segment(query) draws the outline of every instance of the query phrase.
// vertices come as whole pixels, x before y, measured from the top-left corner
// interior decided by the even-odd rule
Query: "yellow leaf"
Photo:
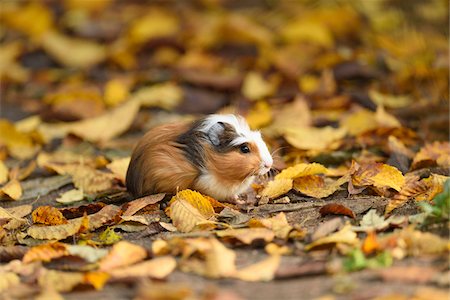
[[[261,195],[261,196],[271,198],[276,198],[280,196],[285,194],[291,190],[293,186],[293,180],[288,178],[280,178],[282,179],[277,179],[273,181],[268,182],[267,186],[262,190]]]
[[[32,212],[32,217],[33,223],[35,223],[47,225],[56,225],[67,224],[68,222],[67,220],[57,208],[49,206],[41,206],[37,208]]]
[[[21,198],[22,194],[22,188],[18,180],[16,179],[12,179],[6,184],[2,187],[0,189],[0,198],[5,198],[2,196],[6,195],[8,198],[5,199],[19,200]]]
[[[265,80],[260,73],[254,72],[253,71],[248,73],[244,80],[242,88],[242,94],[246,97],[252,100],[257,100],[265,98],[272,95],[277,91],[279,82],[279,77],[272,77],[268,80]]]
[[[3,119],[0,119],[0,133],[1,131],[0,140],[0,145],[5,144],[11,156],[20,159],[27,159],[32,157],[37,151],[39,147],[35,145],[32,138],[30,134],[24,133],[17,130],[14,125],[7,120]]]
[[[89,68],[103,61],[106,57],[106,50],[105,46],[87,40],[69,37],[57,31],[47,31],[42,37],[41,43],[44,50],[61,63],[69,67],[84,68]]]
[[[321,128],[308,127],[302,128],[285,128],[284,136],[288,142],[290,144],[298,149],[307,150],[324,150],[329,149],[335,147],[333,143],[343,138],[346,134],[347,130],[344,128],[335,128],[329,126]]]
[[[315,44],[328,48],[332,47],[334,43],[333,37],[331,33],[327,27],[323,23],[312,20],[301,18],[296,18],[295,20],[287,24],[281,31],[281,36],[289,42],[303,42]]]
[[[31,2],[30,4],[13,7],[12,10],[2,15],[7,26],[9,26],[19,31],[28,35],[32,38],[39,38],[43,34],[47,32],[53,25],[53,16],[51,12],[48,7],[38,2]]]
[[[218,231],[216,233],[217,236],[223,238],[234,238],[240,241],[245,244],[251,244],[255,240],[263,240],[266,242],[272,241],[275,236],[274,232],[272,230],[265,228],[241,228],[237,229],[230,229]]]
[[[327,246],[331,244],[336,244],[341,243],[348,244],[353,246],[357,245],[359,241],[356,233],[352,230],[352,226],[349,224],[347,224],[339,231],[328,236],[319,239],[305,246],[305,250],[308,251],[319,246]]]
[[[153,259],[139,263],[123,268],[113,270],[109,272],[113,279],[129,278],[133,278],[148,277],[158,279],[164,279],[175,270],[177,263],[174,257],[168,256],[154,258]]]
[[[15,128],[20,132],[25,133],[29,133],[37,129],[37,128],[42,122],[40,116],[36,115],[32,115],[32,116],[22,119],[14,123]]]
[[[22,52],[22,48],[20,42],[12,42],[7,44],[0,47],[0,79],[2,80],[6,79],[18,82],[23,82],[27,80],[29,76],[29,71],[23,67],[17,62],[17,58]]]
[[[183,90],[174,83],[170,82],[165,83],[157,84],[147,87],[141,88],[135,92],[131,95],[130,102],[136,102],[143,106],[148,107],[159,107],[167,110],[171,110],[179,104],[183,97]]]
[[[14,287],[15,286],[20,284],[20,277],[16,274],[12,272],[3,272],[1,276],[0,277],[0,292],[2,293],[7,290]]]
[[[370,99],[374,101],[377,105],[392,108],[400,108],[405,107],[412,103],[413,99],[411,97],[404,95],[399,96],[389,95],[383,94],[377,91],[372,89],[373,90],[369,90],[369,95]]]
[[[368,186],[372,185],[379,188],[392,188],[398,191],[400,191],[405,182],[405,179],[401,172],[396,168],[392,166],[380,163],[372,163],[366,164],[361,166],[354,162],[351,172],[352,174],[352,181],[353,185],[358,186]]]
[[[25,263],[29,263],[35,261],[39,261],[48,262],[55,258],[61,257],[69,254],[68,250],[66,245],[58,242],[54,243],[51,243],[39,245],[31,248],[27,251],[22,260]]]
[[[305,99],[301,97],[297,97],[292,103],[283,105],[283,108],[279,112],[274,115],[274,122],[269,127],[264,129],[264,133],[272,136],[276,136],[284,134],[284,132],[290,128],[300,128],[307,127],[311,126],[312,119],[311,112]]]
[[[280,265],[281,259],[280,255],[271,255],[266,259],[241,269],[237,271],[233,277],[241,280],[253,282],[258,281],[269,281],[273,279],[276,271]]]
[[[99,242],[103,244],[104,245],[111,245],[116,243],[122,239],[122,236],[118,234],[110,227],[109,227],[99,235]]]
[[[250,111],[246,118],[247,122],[252,129],[254,130],[265,126],[269,124],[272,120],[272,112],[271,108],[267,102],[263,101],[258,101],[255,105]]]
[[[392,128],[401,127],[401,123],[392,115],[387,113],[384,108],[383,106],[378,106],[375,114],[375,118],[377,122],[378,126]]]
[[[130,265],[143,260],[147,257],[147,251],[142,247],[131,243],[126,241],[120,241],[113,246],[109,254],[102,259],[99,264],[99,270],[108,272],[113,269]]]
[[[293,227],[289,225],[288,221],[287,223],[286,215],[282,212],[270,218],[258,219],[253,219],[247,224],[251,227],[258,227],[263,226],[272,230],[277,238],[286,239],[288,238],[289,234],[293,229]]]
[[[180,198],[172,202],[166,211],[173,222],[173,224],[179,231],[184,232],[190,232],[201,226],[208,226],[204,229],[210,228],[211,230],[214,226],[213,223],[204,217],[197,208],[196,208],[187,201]]]
[[[273,255],[289,255],[293,252],[292,251],[288,246],[280,246],[274,243],[269,243],[264,248],[267,253],[272,256]]]
[[[57,202],[65,204],[68,204],[80,201],[84,199],[84,194],[83,190],[79,189],[74,189],[67,191],[60,195],[56,200]]]
[[[342,120],[341,119],[340,125],[347,130],[350,135],[357,135],[370,130],[377,128],[377,123],[374,112],[364,109],[360,110],[355,112],[351,114]]]
[[[4,163],[4,162],[0,160],[0,184],[1,184],[5,183],[8,179],[8,169]]]
[[[130,161],[131,157],[125,157],[123,158],[115,159],[110,163],[106,166],[115,176],[118,179],[125,183],[126,175],[127,171]]]
[[[107,106],[115,106],[125,101],[129,94],[131,86],[131,80],[122,79],[112,79],[107,82],[104,89],[104,100]]]
[[[95,272],[88,272],[84,274],[83,282],[91,285],[97,290],[102,290],[104,286],[110,277],[111,276],[107,273],[103,272],[97,272],[93,271]]]
[[[66,9],[69,10],[84,10],[90,12],[97,12],[107,8],[112,1],[113,0],[98,0],[94,1],[76,0],[64,0],[63,3]]]
[[[215,215],[214,209],[209,199],[198,192],[187,189],[188,190],[183,190],[177,193],[171,200],[169,204],[170,206],[174,202],[180,200],[184,200],[186,201],[199,211],[201,215],[207,219],[209,219]]]
[[[107,141],[121,134],[129,128],[133,121],[139,109],[140,105],[137,101],[127,101],[127,102],[97,117],[92,118],[70,123],[54,124],[43,123],[39,126],[39,130],[46,140],[50,140],[54,138],[59,138],[63,137],[69,133],[72,133],[88,141],[92,142]]]
[[[149,40],[156,38],[164,37],[173,35],[177,33],[179,29],[179,23],[178,18],[169,12],[161,9],[151,9],[148,13],[137,19],[132,23],[128,31],[127,36],[130,42],[134,44],[141,44]]]
[[[299,177],[311,175],[322,174],[327,174],[328,170],[327,168],[322,165],[318,163],[309,163],[311,164],[304,163],[300,163],[293,166],[285,169],[277,175],[276,174],[275,179],[295,179]]]
[[[344,176],[337,180],[326,178],[316,175],[309,175],[307,176],[300,177],[294,180],[294,189],[308,196],[316,198],[323,198],[327,197],[331,195],[339,189],[341,185],[349,181],[349,176]]]

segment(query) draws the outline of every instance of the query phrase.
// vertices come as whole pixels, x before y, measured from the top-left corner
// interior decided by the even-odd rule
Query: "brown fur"
[[[187,161],[182,150],[177,147],[176,138],[183,132],[187,130],[189,124],[180,123],[159,126],[147,132],[137,145],[133,153],[127,173],[127,187],[130,193],[134,196],[141,196],[156,193],[175,193],[177,189],[181,190],[191,187],[199,174],[199,170]]]
[[[250,153],[244,154],[236,150],[225,153],[218,153],[212,150],[209,146],[205,147],[206,165],[208,170],[220,180],[225,185],[240,185],[244,179],[251,175],[254,175],[260,168],[261,160],[258,153],[257,146],[252,143],[249,143]]]

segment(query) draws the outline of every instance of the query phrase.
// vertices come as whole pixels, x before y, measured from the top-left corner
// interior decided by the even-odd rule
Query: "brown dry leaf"
[[[6,184],[2,187],[0,189],[0,198],[2,198],[8,200],[19,200],[22,196],[22,188],[18,180],[16,179],[12,179]],[[3,196],[7,196],[6,198]]]
[[[130,265],[138,262],[144,260],[147,256],[147,251],[142,247],[131,243],[126,241],[120,241],[113,246],[109,254],[102,259],[99,264],[99,270],[107,272],[113,269]]]
[[[163,256],[146,261],[130,266],[118,269],[115,269],[109,272],[113,279],[131,278],[150,277],[150,278],[163,279],[165,278],[175,270],[177,263],[174,257],[168,256]]]
[[[309,163],[311,164],[304,163],[300,163],[290,167],[289,167],[280,172],[279,174],[275,176],[275,179],[295,179],[299,177],[311,175],[322,174],[327,174],[328,170],[327,168],[322,165],[318,163]]]
[[[33,211],[32,215],[32,219],[33,223],[37,224],[52,225],[56,225],[67,224],[68,222],[67,220],[57,208],[49,206],[40,206]]]
[[[0,160],[0,184],[4,184],[8,179],[8,169],[2,160]]]
[[[344,128],[335,128],[328,126],[321,128],[310,127],[300,128],[286,128],[284,134],[283,134],[289,144],[293,146],[298,149],[305,150],[323,150],[332,149],[338,146],[338,142],[346,135],[347,130]]]
[[[68,172],[72,176],[75,187],[87,193],[95,193],[99,192],[104,191],[112,187],[113,183],[112,181],[114,176],[111,174],[107,173],[88,167],[80,165],[74,169]]]
[[[86,217],[88,218],[89,230],[94,230],[100,227],[113,220],[121,211],[120,207],[111,204],[104,207],[99,211],[95,213],[88,216]],[[82,217],[78,219],[81,219],[85,217]]]
[[[254,100],[258,100],[266,98],[272,95],[277,91],[280,78],[273,76],[267,80],[263,78],[263,76],[259,73],[251,71],[247,74],[244,80],[242,87],[242,94],[249,99]]]
[[[300,177],[294,180],[294,189],[301,193],[311,197],[318,198],[323,198],[327,197],[331,195],[335,192],[345,183],[349,181],[349,176],[345,175],[337,180],[335,180],[328,178],[324,178],[318,175],[309,175]]]
[[[84,198],[84,194],[83,190],[79,189],[74,189],[67,191],[60,195],[56,200],[56,202],[62,203],[65,204],[70,204],[75,202],[82,201]]]
[[[25,263],[29,263],[35,261],[41,261],[48,262],[55,258],[61,257],[69,254],[69,252],[66,245],[62,243],[56,242],[55,243],[51,243],[40,245],[30,248],[24,256],[22,260]]]
[[[335,203],[330,203],[321,207],[319,211],[322,217],[326,215],[344,215],[349,217],[355,219],[355,214],[352,210],[341,204]]]
[[[151,195],[140,198],[127,203],[127,206],[125,210],[122,215],[123,216],[131,216],[138,212],[140,210],[149,205],[157,203],[162,200],[165,196],[165,194],[154,194],[156,195]]]
[[[33,225],[27,229],[27,234],[32,237],[36,239],[55,240],[59,240],[64,239],[77,233],[85,229],[86,223],[89,219],[87,217],[77,218],[78,219],[69,220],[67,224],[58,225],[52,226],[45,226]]]
[[[54,124],[44,123],[39,126],[39,130],[46,140],[50,140],[54,138],[59,138],[64,137],[67,133],[72,133],[90,142],[101,142],[109,140],[121,134],[129,128],[133,121],[139,109],[140,105],[137,101],[128,101],[125,103],[116,107],[97,117],[70,123]]]
[[[267,102],[263,101],[258,101],[250,111],[246,117],[247,123],[249,124],[250,128],[254,130],[266,126],[271,123],[273,116],[271,108]]]
[[[167,110],[171,110],[179,104],[183,98],[183,92],[181,88],[174,83],[170,82],[165,83],[157,84],[147,87],[140,88],[140,89],[133,93],[128,101],[130,102],[137,103],[145,107],[159,107]]]
[[[106,164],[106,168],[110,170],[115,176],[118,179],[123,183],[125,183],[126,175],[129,163],[130,163],[131,157],[123,157],[125,158],[121,158],[113,160],[112,162],[107,165]]]
[[[32,207],[31,205],[23,205],[19,206],[13,207],[7,209],[1,208],[0,209],[0,219],[4,219],[9,220],[6,224],[3,225],[3,229],[10,230],[18,229],[19,228],[23,225],[28,223],[27,219],[23,218],[25,217],[31,213]]]
[[[309,244],[305,246],[305,250],[308,251],[318,247],[325,247],[336,244],[342,243],[350,245],[355,246],[359,243],[359,239],[357,238],[357,234],[352,230],[352,226],[350,224],[346,224],[341,230],[326,237],[320,238]]]
[[[76,286],[84,282],[84,278],[83,273],[79,272],[64,272],[44,269],[38,279],[39,286],[45,289],[53,289],[59,292],[68,292],[72,290]]]
[[[241,280],[253,282],[258,281],[269,281],[273,279],[281,261],[281,255],[271,255],[266,259],[236,271],[233,277]]]
[[[448,168],[450,165],[450,142],[434,142],[430,144],[427,144],[423,147],[421,149],[416,155],[413,160],[412,164],[411,169],[417,169],[429,166],[437,165],[441,167]]]
[[[236,254],[233,250],[227,248],[216,239],[210,238],[212,239],[198,239],[189,241],[191,246],[198,247],[198,251],[203,252],[205,259],[203,260],[196,260],[192,258],[186,260],[181,263],[181,270],[194,272],[198,274],[212,278],[224,278],[232,276],[236,270],[235,266]],[[194,250],[188,250],[192,252],[193,254]],[[186,253],[183,257],[187,257]]]
[[[285,194],[290,191],[293,187],[293,180],[288,178],[284,179],[280,179],[276,179],[273,181],[268,182],[266,187],[261,191],[261,196],[263,197],[267,197],[273,199]]]
[[[354,161],[350,171],[352,178],[352,184],[355,186],[370,186],[372,185],[379,188],[392,188],[398,191],[400,191],[403,186],[405,182],[405,178],[399,170],[392,166],[381,163],[371,163],[360,165]]]
[[[57,31],[47,31],[42,38],[42,46],[44,50],[61,63],[69,67],[84,68],[88,68],[101,62],[106,58],[106,50],[105,46],[86,40],[71,38]]]
[[[245,244],[250,244],[256,240],[263,240],[266,242],[270,242],[274,239],[275,235],[273,231],[269,229],[265,228],[241,228],[239,229],[230,229],[217,231],[216,234],[218,237],[225,238],[233,238],[238,240]]]
[[[258,227],[262,226],[272,230],[277,238],[287,239],[289,235],[293,229],[293,227],[289,225],[286,216],[282,211],[276,215],[270,218],[258,219],[253,219],[249,221],[249,227]]]

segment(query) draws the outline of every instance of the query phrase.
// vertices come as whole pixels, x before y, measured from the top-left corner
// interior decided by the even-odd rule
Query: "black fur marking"
[[[179,145],[179,148],[183,150],[185,155],[187,159],[191,161],[194,166],[204,168],[205,166],[205,160],[202,153],[203,153],[202,145],[201,141],[206,139],[206,135],[198,130],[203,122],[200,120],[193,123],[189,130],[179,136],[176,141]]]

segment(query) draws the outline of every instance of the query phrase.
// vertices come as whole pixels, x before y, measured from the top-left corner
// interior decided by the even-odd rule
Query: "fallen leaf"
[[[263,99],[274,94],[278,88],[279,78],[277,77],[272,77],[268,80],[264,79],[260,73],[254,72],[249,72],[244,79],[242,87],[242,94],[246,97],[250,99],[255,100]]]
[[[375,231],[369,231],[366,238],[365,238],[361,248],[365,255],[370,254],[380,249],[380,245],[378,244]]]
[[[316,198],[323,198],[327,197],[331,195],[339,189],[341,185],[349,181],[349,176],[345,176],[345,175],[337,180],[335,180],[328,178],[324,178],[320,176],[316,175],[306,175],[298,178],[294,180],[294,189],[299,192],[308,196]]]
[[[25,263],[29,263],[35,261],[39,261],[48,262],[55,258],[58,258],[69,254],[68,247],[64,244],[57,242],[53,243],[49,243],[37,246],[30,248],[24,256],[22,260]]]
[[[294,18],[293,21],[289,22],[283,27],[281,29],[280,33],[284,40],[291,42],[297,42],[310,43],[325,47],[326,48],[331,48],[334,44],[334,40],[332,35],[329,29],[321,22],[317,21],[312,18]]]
[[[70,176],[61,176],[53,176],[49,177],[32,179],[28,180],[22,182],[22,186],[24,190],[24,192],[21,199],[24,200],[31,199],[37,197],[46,195],[52,191],[57,189],[72,182]]]
[[[274,239],[275,235],[273,231],[269,229],[265,228],[241,228],[239,229],[230,229],[217,231],[216,234],[218,237],[225,238],[233,238],[238,240],[245,244],[249,245],[256,240],[263,240],[266,242],[270,242]]]
[[[59,292],[68,292],[72,290],[76,286],[84,282],[84,278],[83,273],[75,272],[64,272],[44,269],[44,271],[40,275],[38,279],[39,286],[45,289],[53,289]]]
[[[37,224],[52,225],[56,225],[67,224],[68,222],[66,219],[59,210],[54,207],[48,206],[40,206],[33,211],[32,215],[32,219],[33,223]]]
[[[9,289],[20,283],[20,277],[16,274],[12,272],[1,272],[3,273],[1,277],[0,275],[0,292],[4,292],[4,291]]]
[[[22,54],[23,50],[22,44],[18,42],[12,42],[8,43],[4,43],[0,48],[0,80],[9,80],[17,82],[25,82],[29,77],[29,71],[22,66],[18,61],[18,57]]]
[[[169,256],[162,256],[164,257],[159,257],[146,261],[135,264],[134,265],[118,269],[114,269],[108,273],[116,280],[124,278],[135,278],[148,277],[158,279],[164,279],[175,270],[177,263],[173,257]]]
[[[22,196],[22,189],[21,185],[17,179],[12,179],[6,184],[2,187],[0,189],[0,198],[2,198],[8,200],[19,200]],[[4,197],[7,196],[6,198]]]
[[[27,229],[27,234],[36,239],[55,240],[59,240],[64,239],[77,233],[84,228],[84,225],[87,220],[90,220],[87,217],[77,218],[78,219],[69,220],[67,224],[58,225],[52,226],[45,226],[33,225]]]
[[[44,123],[39,126],[39,130],[46,140],[50,140],[63,137],[68,133],[72,133],[90,142],[100,142],[109,140],[121,134],[128,129],[139,109],[140,105],[137,101],[128,101],[123,104],[114,108],[99,116],[92,118],[70,123],[56,124],[52,124]],[[116,120],[122,120],[119,122]]]
[[[369,91],[369,95],[372,101],[373,101],[380,106],[380,105],[385,106],[391,108],[399,108],[408,106],[413,100],[411,97],[404,95],[398,95],[400,96],[393,95],[383,94],[373,89],[372,89],[370,90]]]
[[[165,196],[165,194],[154,194],[156,195],[151,195],[140,198],[127,203],[127,206],[122,216],[131,216],[138,212],[140,210],[149,205],[157,203],[162,200]]]
[[[73,189],[68,191],[67,191],[62,194],[57,198],[56,197],[56,202],[62,203],[65,204],[70,204],[75,202],[82,201],[84,198],[84,194],[83,190],[79,189]]]
[[[111,245],[116,243],[122,239],[122,236],[118,234],[110,227],[109,227],[103,231],[99,236],[99,241],[104,245]]]
[[[98,261],[104,257],[108,254],[108,250],[107,249],[95,248],[90,246],[80,245],[66,245],[66,247],[68,254],[79,257],[90,263],[94,263]]]
[[[128,167],[131,157],[127,157],[123,158],[117,159],[113,161],[106,166],[115,176],[118,179],[123,183],[125,183],[126,175]]]
[[[450,166],[450,142],[434,142],[430,144],[427,144],[423,147],[421,149],[415,156],[412,163],[411,169],[415,170],[420,168],[437,165],[446,168]]]
[[[132,80],[125,78],[115,78],[110,80],[105,84],[104,91],[104,101],[107,106],[116,106],[121,103],[125,101],[129,94],[130,90],[132,86]]]
[[[106,206],[105,206],[99,211],[93,214],[87,216],[87,217],[89,221],[89,230],[94,230],[106,224],[114,219],[114,217],[118,216],[121,211],[120,207],[111,204]],[[85,217],[81,217],[80,219],[84,218]]]
[[[264,133],[272,136],[281,135],[289,128],[298,128],[309,127],[312,123],[312,119],[311,112],[305,99],[300,97],[296,97],[292,103],[284,105],[278,113],[274,114],[274,121],[269,127],[264,129]]]
[[[83,283],[86,283],[91,285],[97,290],[102,290],[104,286],[110,277],[111,276],[107,273],[103,272],[99,272],[93,271],[95,272],[88,272],[84,274]]]
[[[250,127],[250,128],[254,130],[265,126],[269,124],[272,120],[272,113],[271,108],[267,102],[263,101],[258,101],[250,111],[246,117],[246,120]]]
[[[102,62],[106,57],[106,50],[105,46],[86,40],[82,39],[71,38],[57,31],[48,31],[43,36],[41,41],[43,49],[61,63],[70,67],[83,68],[87,68]]]
[[[270,218],[266,218],[254,219],[250,220],[248,224],[249,227],[265,227],[272,230],[277,238],[287,239],[289,235],[294,228],[290,226],[287,220],[286,216],[282,211],[276,215]]]
[[[167,83],[156,84],[148,87],[143,87],[138,90],[132,94],[128,102],[137,103],[145,107],[159,107],[168,110],[170,110],[177,106],[181,101],[183,97],[183,93],[181,88],[174,83],[169,82]]]
[[[112,187],[113,183],[113,175],[108,173],[93,169],[93,168],[81,165],[69,171],[68,174],[72,175],[73,182],[75,187],[80,190],[87,193],[95,193],[107,190]]]
[[[341,230],[326,237],[320,238],[305,246],[305,250],[308,251],[318,247],[322,247],[342,243],[354,246],[358,244],[359,240],[358,241],[357,235],[352,229],[352,225],[346,224]]]
[[[266,187],[261,191],[261,196],[266,197],[273,199],[285,194],[291,190],[293,186],[293,180],[291,179],[276,179],[273,181],[268,182]]]
[[[99,270],[107,272],[116,268],[127,266],[138,262],[144,260],[147,256],[147,251],[142,247],[131,243],[126,241],[120,241],[113,246],[109,254],[102,259],[99,264]]]
[[[379,188],[392,188],[398,191],[400,191],[405,182],[405,178],[399,170],[394,167],[385,164],[379,163],[371,163],[360,165],[354,161],[350,171],[352,178],[352,182],[354,186],[370,186],[372,185]]]
[[[327,174],[328,171],[327,168],[320,164],[316,163],[307,164],[305,163],[300,163],[293,166],[285,169],[275,176],[275,179],[295,179],[304,176],[320,174]]]
[[[310,127],[298,128],[287,128],[283,135],[289,144],[293,146],[298,149],[305,150],[323,150],[332,149],[339,145],[338,143],[346,134],[347,130],[344,128],[335,128],[328,126],[321,128]]]
[[[8,169],[4,163],[4,162],[0,160],[0,184],[1,184],[5,183],[8,179]]]
[[[184,232],[190,232],[195,230],[196,228],[201,229],[214,228],[214,223],[205,218],[200,212],[199,210],[192,205],[187,201],[183,199],[178,198],[173,202],[169,205],[170,211],[169,216],[172,220],[174,225],[179,231]]]
[[[331,203],[325,205],[320,208],[319,213],[320,213],[322,217],[326,215],[332,214],[333,215],[344,215],[349,217],[355,219],[355,215],[353,211],[345,206],[341,204],[335,203]]]
[[[254,264],[238,270],[233,277],[241,280],[253,282],[258,281],[269,281],[273,279],[278,268],[280,264],[281,259],[280,255],[271,255],[266,259],[262,261],[258,262]]]

